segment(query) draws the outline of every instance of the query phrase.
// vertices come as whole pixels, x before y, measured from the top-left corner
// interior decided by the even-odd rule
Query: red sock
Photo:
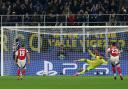
[[[117,68],[119,75],[122,75],[122,71],[121,67],[117,67]]]
[[[20,76],[20,69],[17,70],[17,75]]]
[[[26,74],[26,70],[24,68],[22,71],[23,76],[24,75]]]
[[[114,65],[112,65],[112,70],[114,74],[116,73],[116,69]]]

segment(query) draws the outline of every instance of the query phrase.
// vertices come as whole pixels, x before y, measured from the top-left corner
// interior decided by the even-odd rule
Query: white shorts
[[[23,68],[26,69],[26,60],[27,59],[23,60],[18,59],[17,63],[19,68]]]
[[[110,59],[111,63],[115,65],[119,63],[119,56],[115,56],[114,58],[114,56],[110,56]]]

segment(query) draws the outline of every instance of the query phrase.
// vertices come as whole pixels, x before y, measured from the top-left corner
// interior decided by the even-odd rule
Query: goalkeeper
[[[94,69],[102,64],[107,64],[108,62],[104,60],[104,59],[99,53],[96,49],[93,54],[90,49],[89,51],[88,49],[89,54],[94,58],[96,59],[92,60],[91,60],[84,58],[77,60],[74,61],[77,62],[85,62],[89,64],[89,66],[85,69],[81,71],[76,73],[75,75],[78,76],[87,72],[90,70]]]
[[[13,58],[15,61],[15,53],[21,46],[21,42],[20,38],[18,38],[14,41],[16,42],[13,44]]]

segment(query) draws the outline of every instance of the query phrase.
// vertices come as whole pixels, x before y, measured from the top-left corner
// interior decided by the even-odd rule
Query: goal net
[[[78,71],[82,69],[80,68],[84,69],[89,65],[83,62],[79,63],[75,63],[74,60],[77,60],[81,58],[86,58],[91,60],[95,59],[90,56],[88,50],[95,51],[93,50],[98,50],[103,57],[106,58],[105,55],[105,50],[109,47],[111,42],[117,42],[117,45],[121,51],[121,54],[120,61],[123,73],[123,75],[127,75],[128,74],[128,70],[127,63],[128,65],[127,55],[128,49],[127,51],[128,45],[128,26],[3,26],[5,27],[1,27],[1,74],[2,76],[11,75],[16,75],[17,73],[17,66],[14,61],[14,54],[16,50],[15,45],[16,47],[16,39],[27,48],[30,54],[30,58],[31,62],[29,66],[26,63],[27,69],[27,75],[39,75],[37,76],[46,75],[50,75],[48,76],[57,75],[73,75]],[[84,74],[85,76],[102,75],[112,75],[111,66],[110,64],[106,65],[104,64],[99,67]]]

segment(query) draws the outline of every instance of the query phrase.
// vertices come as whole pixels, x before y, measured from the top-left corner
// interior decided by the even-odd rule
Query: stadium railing
[[[102,15],[98,14],[71,14],[67,15],[50,15],[52,16],[48,15],[0,15],[0,19],[1,23],[0,21],[1,26],[6,26],[10,25],[8,26],[14,25],[12,26],[19,25],[28,25],[33,26],[39,24],[43,26],[56,26],[54,25],[59,26],[61,25],[66,26],[77,26],[88,25],[93,26],[97,25],[95,26],[99,26],[103,25],[102,26],[107,24],[108,25],[128,25],[128,14],[113,14],[115,15],[111,14],[100,14]]]

